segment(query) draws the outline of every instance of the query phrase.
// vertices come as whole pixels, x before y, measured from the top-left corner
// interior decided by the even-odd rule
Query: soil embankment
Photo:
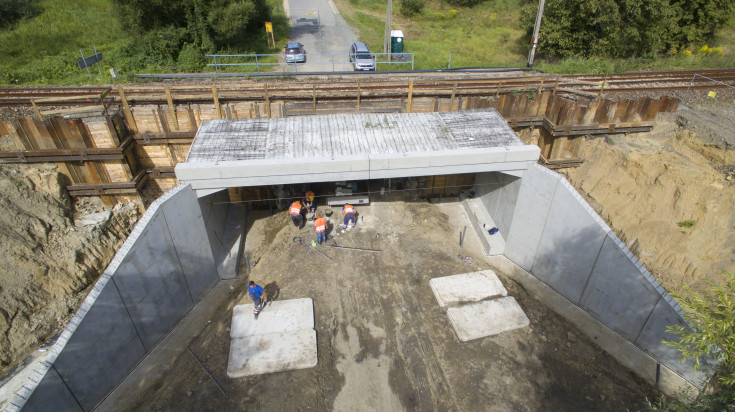
[[[735,174],[733,166],[735,162],[735,133],[688,112],[679,112],[660,115],[652,132],[644,134],[619,135],[591,140],[586,143],[583,166],[565,171],[568,178],[669,292],[682,292],[684,284],[696,289],[705,286],[707,278],[718,282],[722,281],[721,270],[733,271],[735,267]]]
[[[139,205],[131,202],[118,203],[114,208],[105,207],[99,198],[83,198],[71,199],[66,192],[64,178],[52,165],[27,166],[23,165],[0,165],[0,237],[0,374],[4,374],[39,345],[64,327],[85,296],[88,289],[104,270],[140,215]]]

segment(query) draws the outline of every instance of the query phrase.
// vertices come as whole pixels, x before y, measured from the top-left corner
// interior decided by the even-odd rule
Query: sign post
[[[265,22],[265,26],[268,40],[268,46],[271,47],[275,48],[275,39],[274,41],[272,22]],[[269,34],[270,36],[267,35]]]

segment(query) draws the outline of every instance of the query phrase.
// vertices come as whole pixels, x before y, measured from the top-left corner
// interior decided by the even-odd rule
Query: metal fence
[[[285,72],[293,73],[302,72],[340,72],[353,71],[354,69],[348,53],[332,54],[315,54],[309,53],[305,63],[286,63],[284,54],[254,54],[232,55],[204,55],[214,60],[207,66],[214,67],[216,73],[229,67],[255,67],[255,72],[268,71],[267,68],[279,67]],[[414,70],[414,53],[373,53],[376,64],[376,70],[407,69],[410,64],[410,70]]]

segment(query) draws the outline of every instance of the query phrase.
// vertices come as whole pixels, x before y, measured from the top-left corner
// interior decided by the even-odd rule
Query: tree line
[[[674,53],[694,45],[703,45],[712,40],[716,31],[731,19],[735,0],[546,0],[539,40],[537,56],[549,58],[584,57],[609,57],[613,58],[650,57],[660,53]],[[521,24],[527,32],[526,39],[530,44],[538,6],[538,0],[521,0]],[[401,0],[400,11],[407,16],[421,15],[426,0]],[[473,7],[488,0],[446,0],[450,5],[458,7]]]

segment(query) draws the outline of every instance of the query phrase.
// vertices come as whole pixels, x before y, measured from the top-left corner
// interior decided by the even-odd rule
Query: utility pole
[[[386,23],[384,37],[384,44],[383,53],[388,53],[390,45],[390,34],[392,23],[391,25],[392,11],[392,0],[388,0],[387,7],[386,19]]]
[[[545,0],[539,0],[539,5],[531,44],[531,48],[529,52],[527,67],[532,67],[533,62],[538,42],[538,38],[544,7]]]

